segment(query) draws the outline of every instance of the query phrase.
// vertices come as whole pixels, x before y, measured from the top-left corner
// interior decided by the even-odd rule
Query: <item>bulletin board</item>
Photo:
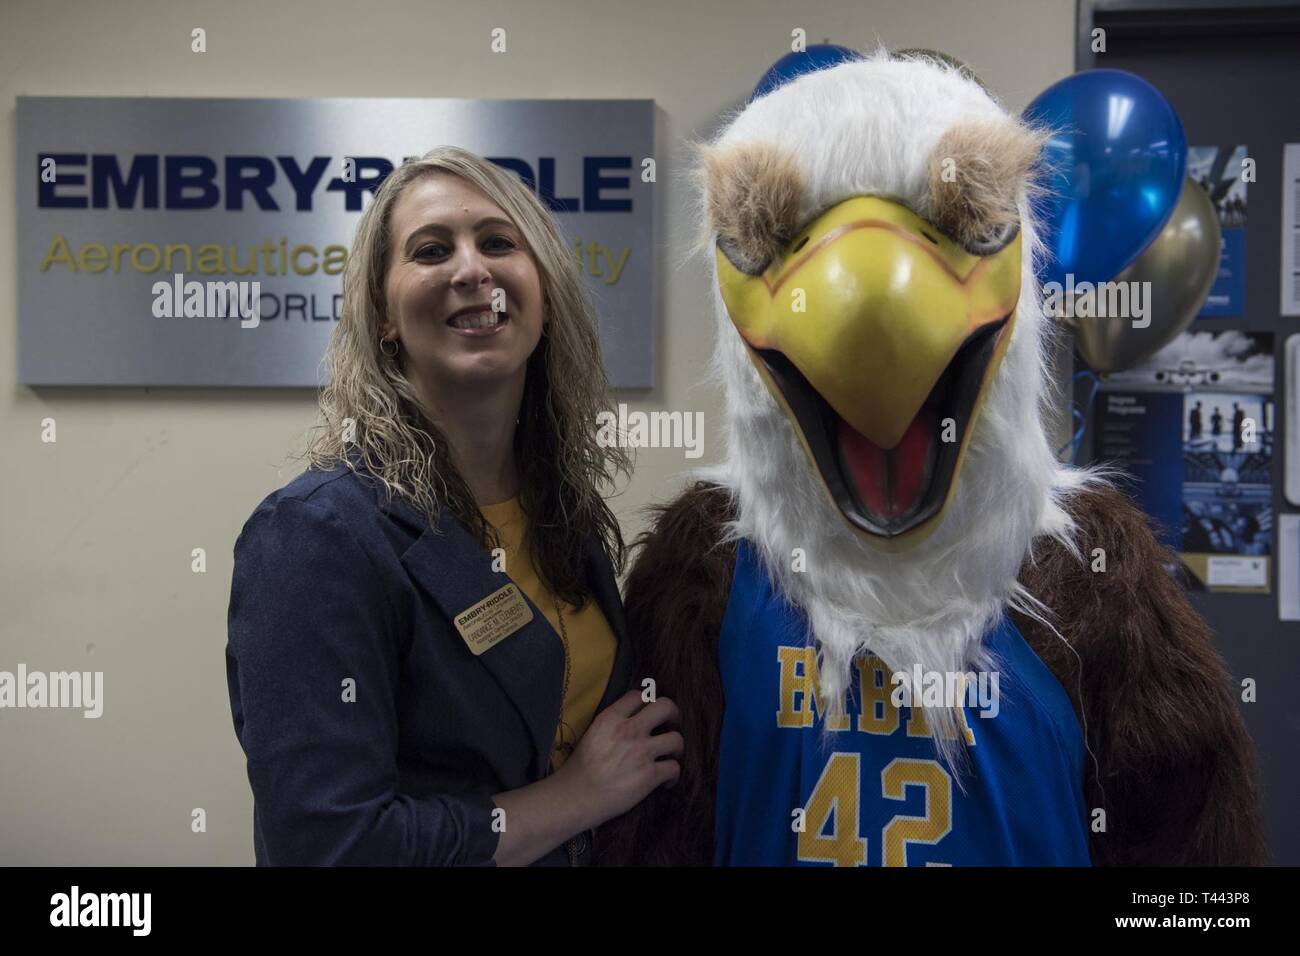
[[[1287,336],[1300,331],[1300,317],[1282,317],[1281,304],[1283,146],[1300,140],[1300,3],[1175,0],[1078,0],[1076,69],[1111,68],[1135,72],[1158,88],[1178,112],[1189,144],[1245,144],[1255,162],[1244,226],[1244,273],[1240,304],[1223,304],[1216,314],[1197,317],[1189,331],[1235,330],[1273,340],[1277,448],[1272,461],[1272,560],[1268,594],[1234,593],[1189,588],[1189,600],[1215,631],[1219,648],[1236,679],[1254,678],[1257,698],[1241,707],[1258,751],[1272,863],[1300,866],[1300,827],[1296,815],[1300,790],[1300,622],[1279,620],[1277,560],[1278,517],[1296,511],[1283,497],[1285,423],[1283,349]],[[1093,460],[1099,445],[1096,407],[1078,454],[1081,464]],[[1080,381],[1075,388],[1075,404],[1083,409],[1091,385]],[[1104,50],[1096,50],[1099,29],[1104,31]]]

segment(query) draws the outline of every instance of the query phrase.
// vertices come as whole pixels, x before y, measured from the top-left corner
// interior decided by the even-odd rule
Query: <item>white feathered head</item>
[[[713,369],[725,389],[725,462],[705,473],[735,494],[738,518],[732,533],[753,540],[781,593],[806,612],[819,653],[821,686],[832,706],[842,697],[853,657],[871,651],[897,671],[959,672],[987,664],[980,641],[1010,604],[1039,617],[1043,610],[1015,581],[1034,537],[1052,535],[1074,548],[1063,496],[1091,481],[1089,474],[1057,463],[1042,426],[1049,330],[1032,267],[1038,249],[1028,202],[1043,135],[1007,112],[963,67],[924,55],[893,56],[884,51],[799,77],[745,106],[701,152],[704,240],[713,263],[718,335]]]

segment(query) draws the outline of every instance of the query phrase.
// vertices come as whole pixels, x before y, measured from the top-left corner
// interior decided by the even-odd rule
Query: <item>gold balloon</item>
[[[1134,328],[1136,317],[1131,307],[1128,315],[1100,317],[1076,315],[1065,320],[1074,331],[1077,350],[1094,370],[1105,373],[1128,369],[1157,352],[1187,328],[1199,312],[1214,283],[1220,263],[1221,232],[1216,211],[1205,189],[1189,177],[1185,182],[1176,207],[1160,234],[1112,283],[1128,284],[1129,289],[1143,289],[1147,317]],[[1148,286],[1130,285],[1150,282]]]

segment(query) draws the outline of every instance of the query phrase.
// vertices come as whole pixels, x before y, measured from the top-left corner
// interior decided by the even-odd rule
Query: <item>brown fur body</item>
[[[1160,565],[1173,556],[1155,540],[1146,519],[1119,490],[1104,489],[1081,493],[1070,504],[1084,556],[1101,547],[1106,553],[1106,572],[1094,572],[1056,543],[1041,545],[1021,569],[1020,581],[1054,612],[1056,627],[1074,650],[1037,622],[1015,614],[1017,628],[1067,691],[1077,714],[1086,717],[1087,742],[1097,760],[1085,759],[1085,794],[1088,808],[1106,808],[1106,830],[1089,837],[1095,865],[1187,864],[1236,865],[1265,863],[1254,753],[1237,705],[1231,677],[1213,645],[1213,635]],[[713,858],[715,789],[724,701],[716,648],[734,571],[735,545],[721,543],[723,523],[733,515],[726,490],[700,482],[658,512],[653,528],[637,540],[637,560],[628,580],[626,610],[637,657],[635,687],[647,675],[680,709],[685,748],[680,783],[671,790],[658,790],[634,810],[602,827],[597,838],[600,860],[605,865],[709,865]]]

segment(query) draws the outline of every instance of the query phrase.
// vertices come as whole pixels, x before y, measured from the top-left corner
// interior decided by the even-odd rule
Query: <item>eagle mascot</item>
[[[1161,565],[1172,558],[1106,470],[1070,468],[1056,459],[1042,424],[1052,323],[1045,316],[1033,266],[1040,250],[1031,213],[1040,150],[1048,134],[1010,115],[966,68],[939,55],[877,53],[796,77],[743,107],[699,153],[700,251],[712,261],[717,337],[712,373],[725,398],[723,464],[697,472],[673,503],[656,508],[626,583],[626,609],[638,661],[637,684],[677,702],[685,744],[679,781],[604,827],[596,840],[606,865],[1009,865],[1254,864],[1265,860],[1253,749],[1211,632]]]

